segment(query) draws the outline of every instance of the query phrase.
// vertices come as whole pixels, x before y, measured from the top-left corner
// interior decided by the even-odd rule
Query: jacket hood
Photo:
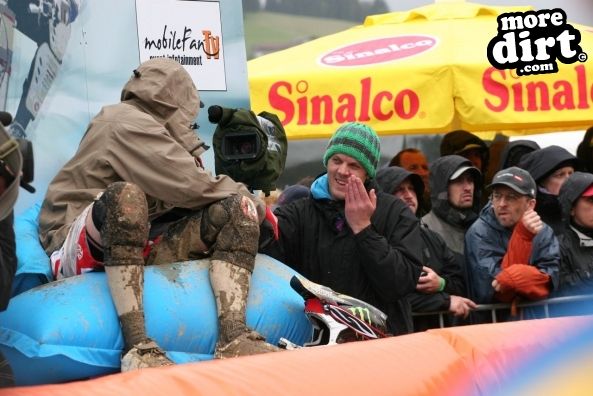
[[[476,219],[479,212],[482,177],[480,172],[474,167],[470,161],[465,158],[458,155],[449,155],[438,158],[430,166],[430,190],[432,207],[432,211],[442,219],[450,223],[463,227]],[[449,179],[458,168],[468,166],[473,167],[474,177],[474,194],[473,207],[470,209],[462,210],[454,208],[449,204],[448,195],[448,191]]]
[[[526,170],[532,175],[537,184],[541,184],[542,181],[554,171],[565,166],[573,166],[575,169],[578,168],[578,162],[575,156],[571,154],[565,149],[559,146],[550,146],[525,155],[517,166]]]
[[[582,141],[579,144],[576,153],[576,155],[579,160],[582,167],[589,172],[593,172],[593,126],[587,129]]]
[[[207,149],[191,127],[198,115],[200,107],[200,100],[198,92],[190,76],[181,64],[173,60],[164,58],[155,58],[142,63],[138,68],[134,70],[133,74],[122,90],[121,101],[135,106],[147,113],[163,125],[175,140],[184,147],[187,151],[196,156]]]
[[[561,187],[558,197],[562,211],[562,219],[564,223],[570,223],[571,214],[570,213],[574,204],[587,188],[593,184],[593,174],[581,172],[577,171],[570,176]]]
[[[397,188],[405,179],[409,178],[414,188],[417,197],[419,209],[424,205],[422,201],[424,190],[424,184],[420,176],[397,166],[390,166],[379,170],[376,175],[375,181],[381,189],[383,191],[391,195],[393,195]]]
[[[521,160],[523,156],[529,153],[540,149],[540,147],[536,142],[529,140],[518,140],[509,143],[505,146],[501,154],[499,170],[505,169],[512,166],[516,166]]]
[[[445,134],[441,142],[440,149],[441,156],[454,155],[461,155],[462,152],[472,149],[480,149],[482,160],[482,172],[488,167],[489,157],[489,150],[487,144],[479,137],[465,130],[456,130]]]
[[[421,196],[424,191],[424,184],[420,176],[398,166],[389,166],[391,167],[382,168],[377,172],[376,181],[383,191],[392,195],[396,189],[406,178],[410,177],[410,179],[417,195]]]

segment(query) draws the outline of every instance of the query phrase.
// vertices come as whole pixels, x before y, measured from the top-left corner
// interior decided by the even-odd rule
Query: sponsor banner
[[[464,119],[476,123],[476,118],[481,118],[484,123],[497,123],[501,116],[509,122],[518,123],[530,123],[535,124],[555,121],[570,123],[587,122],[591,120],[593,109],[593,65],[575,63],[570,65],[559,65],[559,72],[550,74],[542,74],[526,76],[519,76],[511,70],[499,70],[492,67],[486,68],[480,73],[469,74],[472,81],[467,81],[467,85],[475,88],[476,97],[480,101],[474,101],[463,107],[459,107]]]
[[[183,65],[192,77],[197,87],[202,91],[226,91],[225,64],[221,23],[220,2],[205,1],[149,0],[136,0],[136,7],[140,62],[153,58],[164,57],[177,60]]]
[[[255,109],[263,108],[270,109],[278,115],[291,139],[327,137],[342,123],[352,121],[368,123],[381,134],[406,133],[432,133],[445,132],[456,127],[465,127],[477,131],[512,130],[505,126],[546,129],[562,123],[566,128],[580,128],[593,123],[593,67],[582,64],[560,65],[560,73],[519,77],[510,70],[498,70],[493,67],[471,68],[464,69],[456,82],[463,85],[463,95],[457,98],[439,99],[451,94],[445,91],[453,88],[452,76],[445,72],[441,78],[411,77],[404,82],[385,77],[370,74],[360,78],[345,78],[337,86],[328,86],[325,82],[311,78],[293,81],[288,78],[269,82],[260,93],[252,88],[252,103]],[[461,123],[455,126],[455,115]]]
[[[330,135],[342,123],[353,121],[363,122],[373,126],[379,133],[391,132],[384,127],[396,124],[399,130],[404,131],[408,129],[424,129],[429,132],[435,128],[445,129],[450,123],[453,110],[453,102],[435,100],[439,95],[428,95],[432,86],[432,94],[439,93],[443,95],[452,88],[450,75],[435,70],[434,74],[423,79],[417,79],[411,83],[388,79],[368,73],[360,76],[343,76],[339,85],[329,86],[322,81],[311,78],[294,81],[287,79],[272,82],[260,93],[252,90],[252,105],[256,108],[267,108],[278,115],[290,138],[303,138]]]
[[[593,125],[593,62],[585,55],[593,52],[593,28],[567,23],[565,13],[531,13],[527,7],[495,7],[464,3],[455,9],[437,4],[409,11],[368,17],[363,25],[273,54],[249,61],[250,92],[253,111],[265,110],[277,113],[290,139],[327,138],[344,122],[357,121],[371,125],[380,135],[442,133],[461,128],[477,132],[503,132],[507,134],[522,134],[585,129]],[[516,30],[524,25],[530,28],[536,20],[555,24],[565,39],[552,40],[541,31],[530,33]],[[507,16],[512,12],[519,12],[517,18],[502,20],[516,36],[526,41],[516,41],[517,49],[502,36],[497,36],[498,16]],[[535,58],[538,50],[551,56],[546,62],[553,63],[553,72],[546,71],[542,63],[528,62],[528,49]],[[511,59],[514,51],[526,63],[507,63],[498,68],[490,64],[489,49],[501,61]],[[545,52],[543,47],[545,42],[549,44]]]

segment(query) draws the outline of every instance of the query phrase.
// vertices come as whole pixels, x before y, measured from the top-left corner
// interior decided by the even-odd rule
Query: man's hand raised
[[[523,215],[521,220],[526,229],[535,235],[539,233],[543,228],[544,224],[541,219],[539,215],[532,209],[528,209]]]
[[[357,234],[371,224],[370,220],[376,208],[377,200],[376,194],[373,188],[368,194],[363,183],[357,176],[351,175],[347,183],[347,190],[345,198],[345,212],[346,220],[348,223],[354,234]]]

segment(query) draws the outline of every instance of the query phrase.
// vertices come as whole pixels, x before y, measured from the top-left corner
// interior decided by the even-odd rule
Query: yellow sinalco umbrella
[[[517,134],[584,129],[593,125],[593,60],[588,60],[565,64],[557,61],[558,73],[519,76],[515,70],[498,70],[493,67],[487,57],[487,45],[497,34],[497,16],[506,13],[524,13],[532,7],[496,7],[464,2],[440,2],[405,12],[397,12],[367,17],[362,25],[249,61],[248,65],[251,105],[256,112],[267,110],[278,114],[290,139],[320,138],[329,136],[344,121],[358,121],[370,124],[381,135],[415,133],[440,133],[463,127],[473,132],[494,131]],[[571,23],[581,34],[580,47],[593,57],[593,28]]]

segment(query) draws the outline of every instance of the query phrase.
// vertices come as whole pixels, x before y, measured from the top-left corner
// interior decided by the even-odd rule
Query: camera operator
[[[30,192],[36,191],[29,183],[33,180],[33,154],[31,142],[25,139],[12,139],[4,128],[12,123],[12,115],[0,110],[0,311],[4,311],[7,307],[10,299],[13,279],[16,273],[17,265],[15,235],[13,227],[14,219],[13,207],[17,199],[20,186]],[[0,387],[14,386],[14,377],[7,360],[0,354]]]
[[[22,164],[22,158],[17,141],[9,136],[4,127],[0,125],[0,311],[6,310],[10,296],[12,283],[16,270],[17,263],[16,254],[15,236],[13,228],[14,213],[13,208],[17,198]],[[0,387],[4,387],[14,385],[13,373],[6,359],[0,353]]]

